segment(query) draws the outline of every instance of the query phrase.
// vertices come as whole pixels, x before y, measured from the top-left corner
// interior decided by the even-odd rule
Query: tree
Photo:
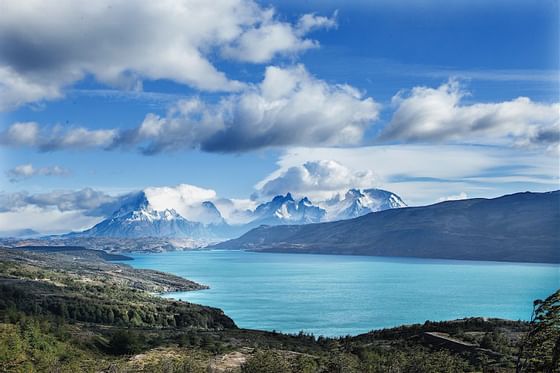
[[[109,341],[109,352],[116,355],[133,354],[139,352],[141,349],[142,345],[138,335],[129,331],[116,331],[111,337]]]
[[[284,373],[291,372],[291,367],[285,357],[277,353],[270,351],[258,351],[242,365],[241,370],[242,373]]]
[[[542,371],[548,373],[556,372],[560,371],[560,289],[544,300],[535,300],[534,305],[533,314],[531,322],[531,329],[522,340],[518,357],[516,371],[518,373],[536,371]]]

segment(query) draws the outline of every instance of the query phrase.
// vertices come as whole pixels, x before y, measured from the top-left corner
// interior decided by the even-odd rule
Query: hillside
[[[472,199],[444,202],[429,206],[392,209],[368,214],[351,220],[295,226],[261,226],[236,239],[211,246],[217,249],[240,249],[281,252],[409,257],[473,260],[560,263],[560,191],[545,193],[519,193],[492,199]]]

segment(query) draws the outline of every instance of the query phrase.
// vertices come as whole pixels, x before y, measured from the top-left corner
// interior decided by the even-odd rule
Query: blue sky
[[[425,204],[448,198],[489,197],[524,190],[544,191],[558,188],[559,10],[558,1],[440,1],[432,0],[394,1],[292,1],[254,2],[247,0],[217,3],[212,10],[192,8],[181,14],[171,9],[191,2],[177,0],[158,10],[141,1],[130,12],[131,2],[58,2],[31,10],[8,0],[8,11],[0,17],[0,114],[0,188],[5,206],[0,213],[0,224],[8,225],[13,214],[25,215],[26,203],[14,205],[15,193],[30,195],[87,188],[113,195],[152,186],[170,186],[184,183],[215,190],[218,196],[237,199],[268,198],[259,188],[268,180],[284,177],[290,167],[302,167],[306,162],[333,161],[351,172],[371,171],[371,186],[392,189],[411,204]],[[319,180],[308,194],[322,196],[351,186]],[[56,204],[33,206],[33,220],[42,212],[56,214]],[[111,26],[89,26],[99,16]],[[65,219],[56,226],[45,226],[45,230],[64,230]],[[198,29],[196,21],[208,12],[211,16]],[[451,161],[439,164],[433,154],[442,154]],[[282,85],[293,79],[295,86],[283,91]],[[301,189],[302,180],[291,180],[295,189]],[[14,128],[15,123],[34,124]],[[143,123],[150,133],[139,131]],[[252,105],[267,107],[259,112]],[[35,228],[44,227],[38,218]],[[186,102],[197,108],[185,109]]]

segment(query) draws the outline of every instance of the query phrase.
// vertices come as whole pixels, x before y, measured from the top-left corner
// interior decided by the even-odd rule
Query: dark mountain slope
[[[560,191],[545,193],[519,193],[492,199],[474,199],[444,202],[429,206],[394,209],[373,213],[350,220],[299,226],[261,226],[236,239],[213,246],[222,249],[246,249],[260,251],[388,256],[480,260],[539,262],[560,263]]]

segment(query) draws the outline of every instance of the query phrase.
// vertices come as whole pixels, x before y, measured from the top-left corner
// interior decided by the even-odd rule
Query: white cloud
[[[353,148],[292,148],[285,151],[278,161],[278,169],[266,177],[256,187],[264,185],[269,181],[280,178],[291,168],[300,167],[307,162],[315,162],[327,159],[337,162],[346,168],[372,172],[375,176],[376,186],[397,193],[410,205],[423,205],[437,202],[442,196],[457,195],[464,192],[470,197],[492,197],[527,189],[535,191],[557,190],[560,182],[558,158],[549,156],[538,150],[526,150],[522,152],[506,147],[465,145],[442,145],[436,146],[402,144]]]
[[[460,193],[456,195],[451,195],[439,198],[438,201],[441,202],[446,201],[463,200],[468,198],[468,197],[467,193],[463,192]]]
[[[15,123],[0,135],[0,140],[4,145],[35,147],[41,150],[54,150],[72,148],[94,148],[139,147],[146,155],[167,151],[191,149],[200,149],[211,152],[240,152],[263,148],[298,145],[313,146],[335,146],[360,143],[365,131],[378,117],[379,106],[373,99],[365,97],[351,86],[329,84],[310,75],[301,64],[290,68],[268,67],[261,83],[248,88],[241,93],[228,96],[215,104],[208,104],[196,98],[181,100],[171,107],[164,117],[150,113],[136,129],[120,131],[116,129],[90,130],[83,128],[65,128],[58,126],[51,128],[42,128],[36,123]]]
[[[59,234],[86,229],[92,226],[98,222],[100,218],[85,215],[82,211],[77,210],[69,211],[61,211],[55,208],[45,208],[29,205],[13,211],[4,211],[0,212],[0,227],[10,230],[28,229],[29,228],[45,234]]]
[[[88,228],[109,216],[123,206],[138,199],[138,191],[119,195],[111,195],[104,192],[88,188],[78,190],[57,190],[34,194],[26,192],[0,193],[0,226],[10,230],[29,228],[35,229],[41,232],[65,232],[72,230]],[[214,204],[227,222],[233,224],[245,223],[250,215],[246,214],[245,210],[254,208],[257,202],[249,200],[219,198],[214,190],[187,184],[181,184],[176,186],[150,187],[143,190],[151,207],[157,210],[174,209],[188,220],[205,223],[215,223],[221,221],[213,211],[203,206],[203,202],[210,201]]]
[[[267,67],[263,81],[260,84],[239,94],[228,97],[215,105],[206,104],[197,99],[180,101],[164,118],[153,114],[148,115],[140,127],[136,141],[143,142],[145,151],[149,153],[186,148],[200,148],[207,151],[228,152],[237,152],[267,147],[293,145],[332,145],[355,144],[361,140],[365,130],[378,116],[379,105],[370,98],[364,98],[360,92],[347,85],[331,85],[310,75],[301,64],[291,68]]]
[[[35,146],[40,138],[39,134],[40,128],[38,124],[34,122],[16,122],[9,127],[7,131],[4,132],[0,138],[4,144],[14,146]]]
[[[557,152],[560,139],[560,103],[547,104],[534,102],[524,96],[510,101],[495,103],[462,104],[462,99],[469,94],[462,89],[457,81],[452,80],[437,88],[415,87],[408,94],[400,93],[392,98],[396,109],[389,124],[381,134],[380,140],[395,140],[409,142],[431,142],[442,143],[446,142],[507,145],[531,148],[536,147],[543,147],[550,151]]]
[[[201,204],[207,201],[212,202],[225,220],[231,224],[238,224],[245,223],[253,216],[245,212],[249,209],[254,209],[257,203],[248,199],[231,199],[219,197],[214,190],[199,187],[187,184],[181,184],[174,186],[150,187],[143,190],[151,206],[157,210],[174,209],[181,215],[189,220],[205,223],[214,223],[218,222],[208,209]]]
[[[41,128],[37,122],[17,122],[8,127],[8,129],[0,134],[0,144],[7,146],[18,147],[33,147],[43,151],[49,151],[63,149],[107,148],[113,145],[118,133],[117,129],[109,129],[91,130],[80,127],[74,127],[66,128],[60,125]]]
[[[304,50],[310,49],[318,46],[318,42],[313,40],[301,38],[306,34],[314,29],[321,28],[329,28],[337,26],[334,18],[321,17],[313,14],[307,14],[301,17],[296,27],[286,23],[281,23],[274,20],[274,11],[271,9],[263,13],[264,16],[259,26],[246,31],[233,43],[223,48],[224,55],[238,60],[256,63],[261,63],[269,61],[277,54],[296,54]]]
[[[23,164],[15,167],[5,172],[12,182],[16,182],[21,180],[35,176],[65,176],[69,174],[69,170],[66,169],[57,165],[51,166],[39,167],[35,167],[31,164]]]
[[[335,11],[332,17],[317,16],[316,14],[306,14],[300,17],[296,28],[298,35],[304,35],[313,30],[323,28],[333,28],[337,27],[337,23],[336,19],[339,11]]]
[[[206,189],[187,184],[180,184],[180,185],[168,187],[150,187],[143,190],[151,206],[156,210],[175,209],[181,215],[187,219],[193,221],[199,221],[205,223],[211,223],[207,220],[212,218],[205,209],[201,206],[202,202],[215,200],[217,196],[216,192],[211,189]]]
[[[38,101],[45,99],[55,99],[63,96],[61,89],[65,82],[63,81],[41,81],[41,79],[36,79],[20,74],[10,67],[0,65],[0,112],[9,110],[27,103]]]
[[[123,89],[141,90],[143,79],[167,79],[199,89],[213,91],[235,91],[243,87],[243,83],[230,79],[215,67],[210,59],[219,56],[250,62],[266,62],[279,55],[290,55],[318,45],[316,41],[304,38],[307,33],[319,27],[334,27],[334,19],[305,14],[296,25],[280,20],[273,8],[264,8],[252,0],[221,0],[208,2],[199,0],[129,1],[114,1],[110,0],[88,1],[61,0],[57,2],[4,0],[0,17],[0,110],[6,110],[28,102],[61,97],[64,89],[88,74],[93,75],[98,81]]]
[[[212,201],[220,212],[226,221],[231,224],[242,224],[247,223],[253,219],[254,219],[254,215],[249,211],[254,210],[258,204],[257,200],[245,199],[237,199],[219,198],[213,201]]]
[[[346,192],[349,188],[370,188],[375,187],[377,183],[373,170],[354,170],[335,161],[329,160],[308,161],[302,165],[290,167],[282,171],[280,175],[266,179],[257,184],[256,187],[260,194],[264,196],[273,196],[283,194],[290,192],[301,197],[305,196],[309,197],[313,200],[321,200],[331,198],[334,194]]]
[[[0,211],[4,212],[9,211],[14,211],[29,206],[33,206],[37,208],[48,209],[55,208],[62,212],[79,210],[90,216],[102,216],[115,210],[115,206],[119,205],[122,198],[126,198],[128,195],[119,196],[117,197],[89,188],[85,188],[80,190],[57,190],[35,194],[30,194],[24,191],[11,193],[0,193]]]

